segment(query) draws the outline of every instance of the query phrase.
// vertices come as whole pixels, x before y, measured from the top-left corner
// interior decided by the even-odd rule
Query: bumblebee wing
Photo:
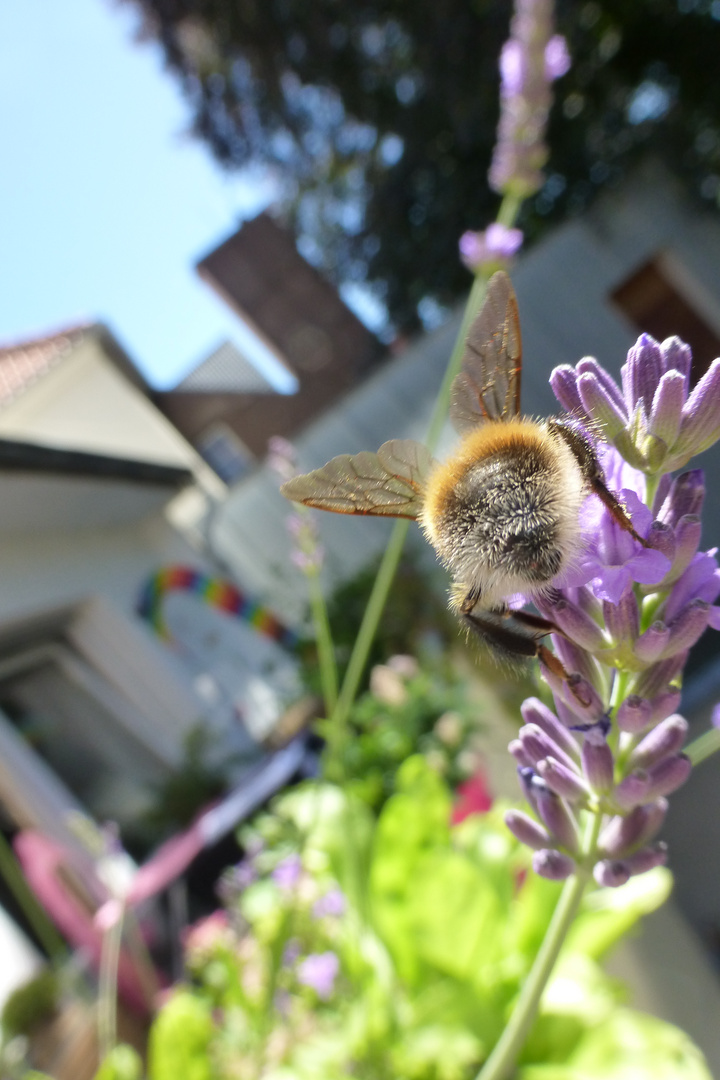
[[[292,479],[282,485],[281,492],[287,498],[309,506],[338,513],[399,517],[416,519],[422,509],[424,482],[434,462],[427,448],[412,440],[392,440],[383,444],[377,453],[363,452],[353,455],[339,455],[321,468]]]
[[[485,301],[469,332],[462,361],[462,370],[454,380],[451,391],[450,416],[457,430],[462,434],[484,422],[511,418],[519,414],[522,359],[521,340],[516,296],[509,278],[504,272],[497,272],[490,280]]]

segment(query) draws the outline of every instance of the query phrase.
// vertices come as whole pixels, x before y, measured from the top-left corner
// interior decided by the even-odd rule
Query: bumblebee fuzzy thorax
[[[581,546],[577,513],[588,490],[577,460],[567,443],[544,423],[521,419],[486,423],[466,436],[451,459],[436,467],[427,479],[421,521],[427,536],[458,585],[475,594],[481,607],[494,608],[514,593],[537,595],[573,561]]]

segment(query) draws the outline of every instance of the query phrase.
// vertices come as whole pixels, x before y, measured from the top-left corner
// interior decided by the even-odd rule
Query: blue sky
[[[0,344],[46,332],[83,319],[107,321],[147,378],[156,386],[171,386],[226,337],[243,346],[243,325],[194,273],[194,262],[265,205],[270,197],[269,184],[224,174],[202,145],[185,136],[189,113],[174,80],[164,72],[158,48],[133,42],[134,12],[109,0],[0,0]]]

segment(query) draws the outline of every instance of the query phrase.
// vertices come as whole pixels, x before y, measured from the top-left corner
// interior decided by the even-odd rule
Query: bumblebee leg
[[[626,512],[617,498],[607,487],[595,450],[587,437],[574,426],[561,419],[554,418],[548,421],[548,428],[564,441],[575,457],[586,481],[592,492],[598,496],[609,511],[616,522],[636,540],[647,548],[647,541],[638,534]]]

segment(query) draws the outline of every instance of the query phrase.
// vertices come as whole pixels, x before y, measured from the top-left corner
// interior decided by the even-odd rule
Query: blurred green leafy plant
[[[244,864],[245,880],[227,894],[228,907],[191,931],[187,941],[188,983],[176,988],[159,1013],[151,1032],[147,1080],[334,1080],[354,1074],[366,1080],[469,1080],[497,1039],[541,941],[557,899],[559,885],[527,873],[528,855],[503,826],[501,806],[450,827],[451,795],[445,783],[421,756],[412,756],[398,770],[396,789],[376,819],[359,797],[330,784],[307,783],[279,797],[274,804],[275,831],[286,843],[258,852]],[[660,867],[619,890],[600,889],[587,896],[542,1001],[540,1014],[522,1053],[516,1080],[711,1080],[700,1054],[683,1032],[626,1007],[621,986],[603,972],[599,961],[642,915],[661,905],[670,888],[670,874]],[[96,1080],[120,1080],[120,1073],[100,1073]]]

